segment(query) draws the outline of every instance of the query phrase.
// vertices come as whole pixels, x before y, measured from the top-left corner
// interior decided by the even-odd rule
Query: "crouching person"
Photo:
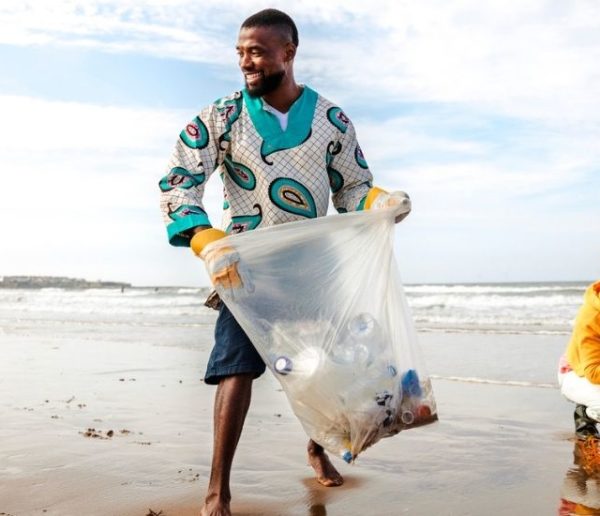
[[[569,400],[576,404],[574,415],[576,437],[583,439],[590,437],[600,438],[600,434],[596,425],[600,420],[600,280],[587,288],[584,297],[584,302],[579,311],[576,319],[574,329],[565,354],[561,359],[559,364],[558,379],[562,394]]]

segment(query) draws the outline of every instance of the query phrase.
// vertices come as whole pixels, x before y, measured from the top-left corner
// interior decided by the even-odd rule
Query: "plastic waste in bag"
[[[235,288],[217,288],[218,293],[248,335],[269,368],[280,382],[297,417],[310,437],[326,449],[350,463],[362,451],[384,437],[437,420],[436,406],[430,380],[426,374],[393,253],[394,212],[391,208],[323,217],[306,221],[294,222],[230,236],[210,244],[217,255],[221,251],[227,264],[236,263],[242,283]]]

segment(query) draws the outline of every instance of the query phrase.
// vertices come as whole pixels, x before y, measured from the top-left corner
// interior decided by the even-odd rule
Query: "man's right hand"
[[[249,292],[253,290],[247,274],[242,274],[240,270],[240,258],[238,252],[231,246],[214,247],[209,247],[209,244],[228,235],[220,230],[212,228],[198,230],[191,239],[190,246],[195,254],[204,260],[206,268],[213,286],[218,289],[223,289],[229,291],[235,298],[235,292],[239,294],[241,290]],[[241,278],[245,275],[245,281]]]

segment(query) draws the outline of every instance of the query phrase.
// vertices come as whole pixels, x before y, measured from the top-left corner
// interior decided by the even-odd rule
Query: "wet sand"
[[[200,382],[211,342],[211,324],[162,326],[140,325],[135,327],[119,322],[97,324],[92,319],[58,326],[50,321],[21,321],[0,332],[2,359],[0,363],[0,513],[14,515],[191,515],[199,512],[210,469],[213,388]],[[543,385],[553,380],[553,370],[537,374],[532,386],[517,386],[448,380],[448,357],[453,356],[457,364],[482,362],[489,353],[473,356],[475,349],[504,349],[508,360],[523,361],[526,345],[544,368],[553,362],[565,339],[561,336],[517,336],[428,333],[420,336],[433,380],[440,418],[438,423],[404,432],[381,442],[361,455],[353,466],[334,459],[346,482],[341,488],[324,488],[317,484],[305,456],[306,437],[275,380],[269,373],[255,383],[253,401],[235,461],[232,477],[234,515],[482,515],[557,514],[561,496],[573,475],[572,408],[555,389]],[[462,375],[494,371],[493,363],[472,370],[463,365]]]

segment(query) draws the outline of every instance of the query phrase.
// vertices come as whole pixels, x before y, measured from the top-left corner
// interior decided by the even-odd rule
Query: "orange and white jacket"
[[[567,348],[566,354],[569,364],[578,376],[584,377],[593,384],[600,384],[600,280],[589,286],[584,295],[584,302],[577,315],[572,336]]]

